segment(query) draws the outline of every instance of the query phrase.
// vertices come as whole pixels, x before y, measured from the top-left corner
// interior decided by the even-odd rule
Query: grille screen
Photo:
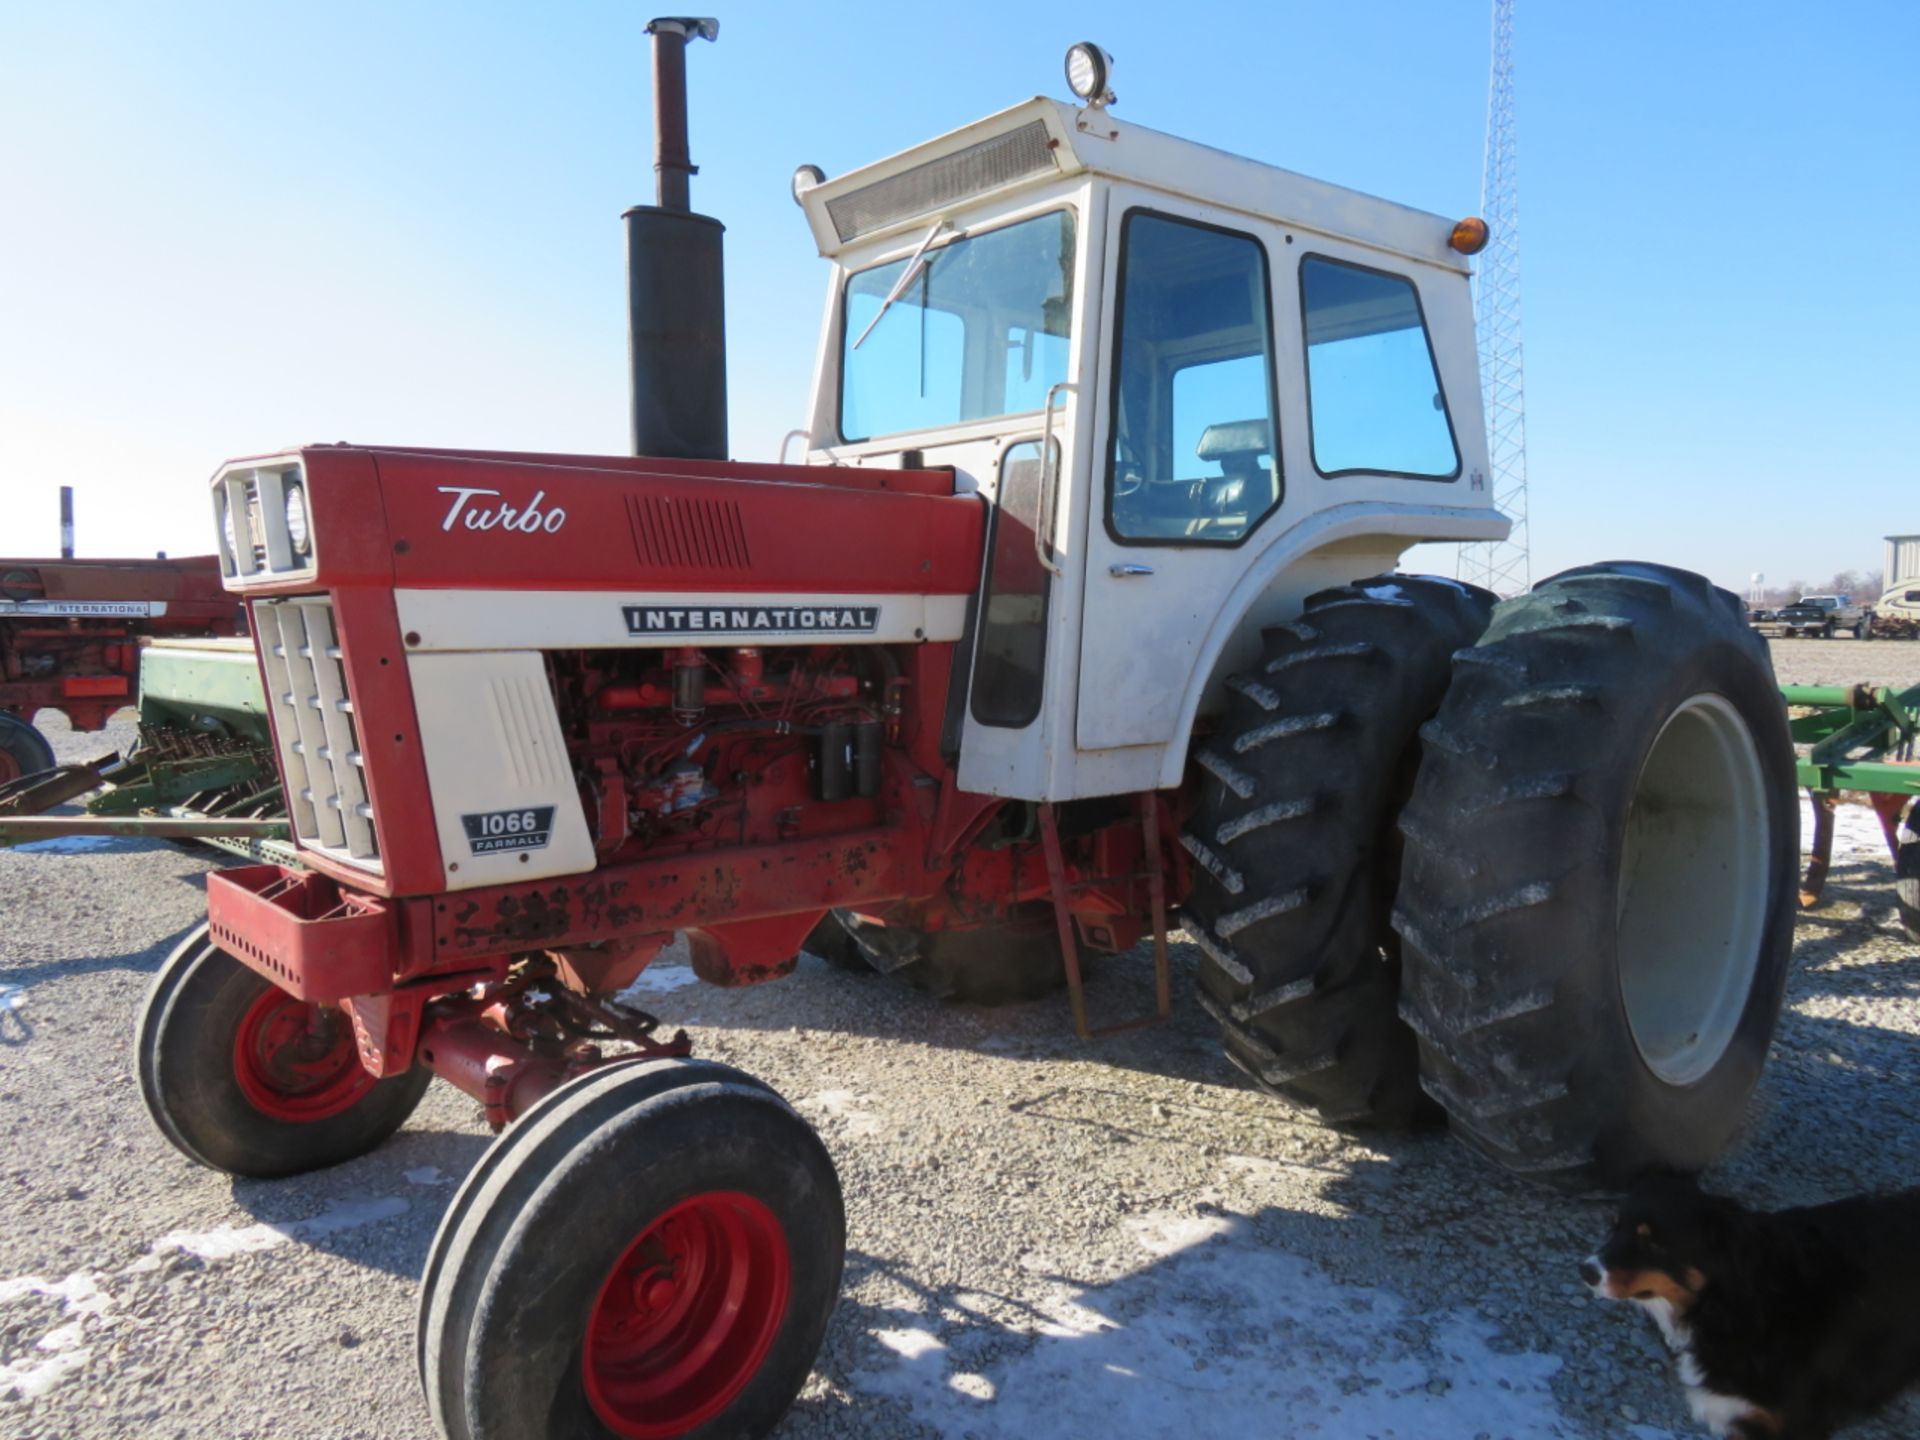
[[[279,742],[279,755],[289,811],[297,840],[340,859],[376,870],[380,868],[378,843],[366,784],[353,706],[349,698],[329,601],[324,596],[259,602],[254,607]]]
[[[723,570],[748,570],[752,566],[740,504],[734,501],[673,499],[655,496],[629,494],[627,507],[637,555],[642,565],[651,568]]]
[[[896,222],[924,214],[1024,178],[1059,168],[1045,123],[1036,121],[829,201],[826,207],[841,241],[848,241]]]

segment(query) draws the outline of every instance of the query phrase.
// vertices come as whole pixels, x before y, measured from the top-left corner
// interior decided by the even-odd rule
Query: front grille
[[[277,599],[253,605],[279,745],[279,758],[294,835],[302,845],[374,871],[380,868],[378,840],[366,783],[359,737],[329,600],[324,596]]]
[[[843,243],[905,219],[927,214],[1022,179],[1056,170],[1059,165],[1045,123],[1039,120],[828,201],[826,208]]]

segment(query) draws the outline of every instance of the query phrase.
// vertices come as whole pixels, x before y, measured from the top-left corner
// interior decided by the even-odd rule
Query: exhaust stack
[[[723,269],[723,224],[690,210],[689,179],[696,172],[688,149],[685,50],[691,39],[718,40],[717,19],[663,16],[646,26],[653,39],[656,204],[631,208],[624,213],[627,241],[632,432],[634,454],[667,458],[724,460],[728,458]]]

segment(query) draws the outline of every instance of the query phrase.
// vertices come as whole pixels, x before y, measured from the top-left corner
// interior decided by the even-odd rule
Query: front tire
[[[437,1424],[447,1440],[538,1440],[559,1435],[645,1440],[763,1436],[779,1422],[811,1369],[837,1296],[845,1242],[844,1202],[831,1161],[812,1129],[765,1085],[711,1062],[657,1061],[613,1066],[557,1092],[500,1139],[456,1199],[430,1253],[421,1327],[422,1374]]]
[[[54,768],[57,762],[51,744],[37,728],[24,719],[9,712],[0,712],[0,786],[25,776]]]
[[[1180,839],[1195,861],[1186,928],[1202,951],[1199,1000],[1221,1024],[1226,1056],[1260,1085],[1332,1124],[1402,1124],[1422,1111],[1414,1038],[1397,1017],[1399,945],[1387,922],[1400,857],[1394,821],[1412,779],[1419,725],[1440,705],[1453,652],[1477,639],[1496,601],[1491,593],[1445,580],[1395,574],[1310,595],[1298,622],[1268,630],[1259,668],[1228,680],[1228,709],[1221,729],[1195,756],[1204,777],[1192,824]]]
[[[1408,844],[1396,925],[1406,943],[1402,1014],[1420,1036],[1422,1081],[1466,1143],[1508,1168],[1565,1188],[1617,1187],[1651,1164],[1697,1172],[1727,1144],[1758,1081],[1782,1001],[1793,925],[1798,855],[1794,757],[1765,647],[1742,622],[1737,598],[1690,573],[1653,565],[1609,564],[1566,572],[1501,605],[1480,644],[1456,656],[1454,682],[1426,735],[1426,753],[1402,829]]]
[[[263,1178],[280,1177],[336,1164],[373,1150],[404,1123],[431,1082],[432,1073],[423,1066],[377,1080],[361,1067],[350,1021],[343,1013],[296,1000],[214,945],[204,924],[187,934],[157,973],[136,1024],[135,1071],[147,1109],[164,1136],[191,1160],[231,1174]]]

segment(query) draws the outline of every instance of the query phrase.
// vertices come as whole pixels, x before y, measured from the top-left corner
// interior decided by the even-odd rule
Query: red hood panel
[[[947,474],[645,459],[373,450],[391,548],[395,588],[592,589],[622,588],[700,592],[971,593],[978,581],[985,508],[976,497],[954,497]],[[327,531],[335,522],[320,469],[310,469],[324,570]]]

